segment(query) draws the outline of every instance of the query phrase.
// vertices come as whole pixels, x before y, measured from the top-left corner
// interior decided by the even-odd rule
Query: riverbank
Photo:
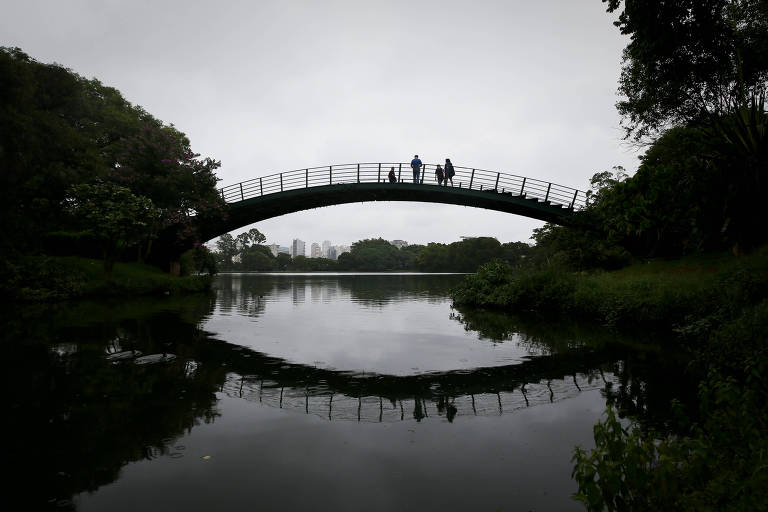
[[[713,327],[735,317],[743,310],[768,298],[768,245],[746,256],[738,258],[725,254],[702,255],[673,260],[662,260],[639,263],[620,270],[589,273],[575,273],[554,269],[516,271],[498,260],[481,266],[476,274],[469,276],[452,293],[454,304],[512,311],[563,315],[593,321],[622,330],[642,328],[691,335],[706,327]]]
[[[130,296],[171,295],[206,292],[210,290],[211,278],[206,276],[192,276],[174,277],[153,266],[136,263],[115,263],[111,280],[106,280],[102,260],[75,257],[39,257],[26,261],[21,265],[6,264],[2,295],[17,301],[54,301],[76,299]]]
[[[580,488],[575,497],[591,511],[630,509],[635,510],[768,510],[768,474],[763,470],[768,449],[768,413],[764,407],[768,396],[768,359],[766,351],[768,332],[768,246],[740,258],[722,254],[637,264],[618,271],[583,274],[552,270],[515,271],[498,260],[483,266],[452,293],[455,304],[511,311],[526,311],[583,318],[606,324],[616,329],[662,333],[688,351],[691,365],[699,376],[699,411],[686,411],[680,404],[672,403],[676,418],[670,430],[659,432],[632,415],[630,410],[608,408],[607,416],[594,427],[595,449],[588,451],[575,447],[573,476]],[[629,415],[629,425],[617,416]]]

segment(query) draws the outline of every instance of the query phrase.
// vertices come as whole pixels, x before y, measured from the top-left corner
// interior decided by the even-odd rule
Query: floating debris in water
[[[169,362],[175,360],[177,356],[173,354],[151,354],[149,355],[143,356],[135,359],[135,363],[139,365],[152,364],[158,363]]]
[[[110,354],[106,356],[106,361],[119,361],[136,358],[142,355],[142,352],[137,350],[138,351],[124,351]]]

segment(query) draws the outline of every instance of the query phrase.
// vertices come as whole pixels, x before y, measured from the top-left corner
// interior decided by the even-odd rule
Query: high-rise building
[[[339,246],[335,246],[336,252],[336,258],[333,259],[337,259],[341,254],[350,252],[351,250],[350,246],[346,245],[337,245]]]
[[[331,242],[327,240],[326,240],[322,242],[321,257],[326,258],[330,258],[329,251],[331,247]]]
[[[327,258],[334,260],[338,259],[337,258],[336,246],[330,246],[328,249],[328,253]]]
[[[294,239],[292,243],[291,250],[290,254],[292,258],[299,256],[306,256],[305,249],[305,242],[299,239]]]
[[[291,248],[289,247],[281,246],[278,244],[272,244],[268,246],[273,256],[278,257],[276,256],[280,253],[291,254]]]
[[[408,245],[407,241],[401,240],[393,240],[389,242],[391,243],[390,244],[400,249]]]
[[[320,258],[322,254],[321,252],[321,248],[319,244],[315,242],[311,244],[311,253],[310,251],[311,258]]]

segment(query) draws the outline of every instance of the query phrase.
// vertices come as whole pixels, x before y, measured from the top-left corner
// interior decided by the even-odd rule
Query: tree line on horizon
[[[227,233],[216,240],[216,249],[211,252],[217,271],[252,271],[256,272],[275,271],[414,271],[437,272],[474,272],[478,266],[494,259],[500,259],[514,265],[521,265],[525,259],[535,255],[531,245],[521,242],[500,243],[497,239],[490,237],[475,237],[448,244],[430,243],[426,245],[414,244],[398,248],[382,238],[363,239],[352,244],[350,252],[341,254],[337,260],[325,258],[311,258],[300,255],[293,258],[284,253],[273,255],[269,247],[264,244],[266,237],[254,228],[235,237]]]

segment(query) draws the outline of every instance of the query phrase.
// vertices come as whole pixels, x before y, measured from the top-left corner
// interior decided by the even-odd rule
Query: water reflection
[[[312,275],[276,274],[228,274],[217,277],[217,289],[218,307],[223,311],[235,310],[254,316],[263,315],[267,302],[282,302],[289,296],[293,304],[302,304],[308,300],[314,303],[327,303],[336,300],[350,301],[368,307],[380,306],[394,302],[401,302],[418,298],[428,301],[444,301],[450,290],[463,276],[460,275],[398,274],[317,274]]]
[[[484,312],[446,310],[444,321],[460,327],[475,339],[490,339],[497,344],[523,343],[530,356],[513,363],[401,375],[303,363],[231,342],[225,337],[205,331],[211,319],[237,310],[251,318],[269,315],[269,304],[346,301],[376,309],[391,303],[427,301],[443,304],[450,281],[392,276],[242,279],[227,275],[220,280],[217,297],[92,303],[38,307],[15,311],[4,319],[3,347],[8,409],[10,478],[8,490],[28,508],[73,508],[71,496],[93,490],[118,479],[121,468],[132,461],[185,456],[185,448],[177,439],[197,425],[217,421],[219,398],[230,397],[336,421],[370,422],[429,421],[457,422],[475,416],[494,416],[569,398],[587,390],[599,389],[622,408],[654,418],[665,418],[671,392],[680,395],[681,383],[678,374],[663,375],[664,358],[657,353],[636,351],[615,343],[602,331],[571,325],[552,326]]]

